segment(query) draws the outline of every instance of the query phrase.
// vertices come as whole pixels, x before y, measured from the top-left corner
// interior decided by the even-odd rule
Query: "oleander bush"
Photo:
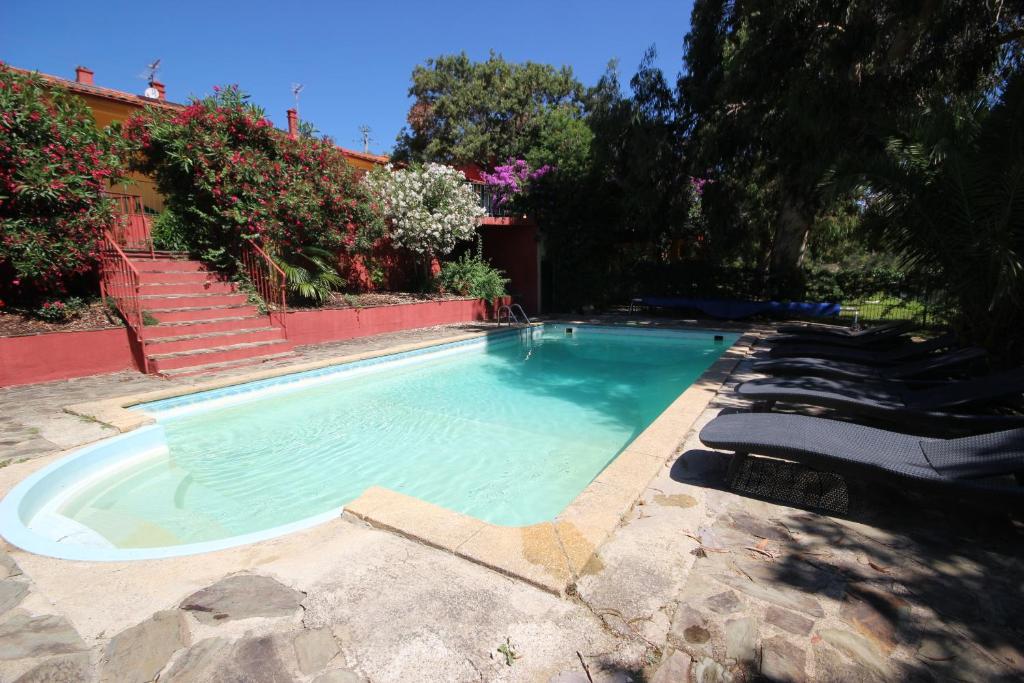
[[[39,318],[48,322],[55,323],[66,323],[80,316],[86,307],[85,301],[79,297],[70,297],[63,301],[58,299],[45,301],[35,310],[35,315]]]
[[[364,177],[363,184],[381,208],[389,226],[389,237],[393,245],[413,252],[425,268],[436,258],[450,254],[459,243],[473,238],[478,220],[484,213],[476,194],[462,172],[442,164],[430,163],[425,165],[413,165],[407,168],[378,167]]]
[[[262,109],[250,103],[247,96],[235,86],[215,89],[214,95],[194,100],[181,112],[150,108],[126,122],[122,131],[132,150],[131,168],[154,177],[166,201],[168,236],[187,243],[188,249],[208,261],[232,270],[238,249],[245,239],[261,242],[282,265],[320,273],[313,279],[333,287],[342,281],[332,276],[337,259],[325,261],[322,253],[358,252],[371,249],[384,235],[384,223],[342,153],[329,139],[300,136],[294,140],[274,128]],[[311,291],[296,278],[292,294],[300,298],[322,299],[319,294],[309,297]],[[315,259],[304,253],[316,249]]]
[[[108,182],[118,180],[122,171],[117,138],[97,129],[90,112],[81,99],[52,84],[44,84],[40,76],[21,74],[0,63],[0,298],[17,305],[36,305],[45,297],[65,294],[96,265],[100,239],[112,220],[112,203],[101,194]]]

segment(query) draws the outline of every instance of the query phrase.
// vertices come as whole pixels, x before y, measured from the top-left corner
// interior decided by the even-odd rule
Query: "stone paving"
[[[740,406],[730,387],[745,376],[745,363],[689,433],[680,435],[680,455],[669,460],[576,582],[575,593],[564,600],[449,554],[347,518],[266,542],[189,558],[133,563],[69,562],[34,556],[6,544],[0,551],[0,681],[294,681],[324,683],[364,681],[610,681],[853,681],[918,680],[1010,681],[1024,679],[1024,626],[1018,617],[1024,604],[1022,527],[1018,518],[948,500],[923,500],[905,492],[833,480],[824,483],[849,505],[833,515],[731,492],[726,485],[729,457],[701,447],[695,432],[719,411]],[[60,413],[60,405],[161,387],[161,380],[125,373],[0,391],[0,451],[11,464],[0,470],[0,493],[73,446],[109,435],[105,427]],[[463,331],[449,326],[306,350],[326,357]],[[801,482],[814,474],[781,467],[758,480]]]

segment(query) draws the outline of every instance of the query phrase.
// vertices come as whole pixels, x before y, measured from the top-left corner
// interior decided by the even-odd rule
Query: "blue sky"
[[[484,59],[492,48],[511,61],[534,61],[571,66],[581,82],[593,85],[611,58],[619,58],[623,83],[629,80],[648,45],[657,45],[659,65],[673,81],[681,66],[682,48],[692,4],[689,0],[590,1],[564,0],[520,0],[508,3],[435,1],[397,2],[262,2],[234,3],[189,0],[178,2],[2,2],[0,8],[0,61],[73,79],[76,64],[92,67],[98,85],[141,93],[146,86],[141,74],[155,57],[163,59],[159,79],[166,83],[170,100],[185,101],[191,94],[207,94],[215,84],[238,83],[280,128],[285,126],[285,110],[292,104],[291,83],[304,83],[299,112],[342,146],[359,148],[359,125],[372,127],[372,151],[388,152],[406,118],[411,68],[431,56],[466,51],[473,59]]]

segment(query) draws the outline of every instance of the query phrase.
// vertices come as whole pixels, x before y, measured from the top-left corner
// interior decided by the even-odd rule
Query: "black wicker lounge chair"
[[[850,477],[891,483],[906,482],[963,494],[976,494],[988,499],[1004,496],[1020,500],[1024,489],[1007,476],[1024,474],[1024,428],[953,439],[930,439],[848,423],[800,415],[753,413],[738,413],[718,416],[704,427],[698,438],[708,447],[733,452],[738,456],[761,455],[800,463],[813,469],[827,471]]]
[[[904,382],[861,382],[813,377],[760,379],[742,383],[737,390],[739,395],[760,403],[770,409],[777,403],[806,405],[834,409],[842,415],[884,420],[931,433],[950,433],[958,430],[985,431],[1002,428],[1024,426],[1024,416],[970,414],[972,408],[990,405],[1020,396],[1024,391],[1024,367],[973,379],[949,381],[926,388],[916,388]],[[968,414],[952,412],[966,409]]]
[[[917,360],[913,360],[889,366],[874,366],[862,363],[818,358],[782,358],[755,362],[752,367],[755,372],[777,376],[800,375],[866,381],[900,380],[910,378],[933,377],[957,371],[986,356],[986,351],[977,346],[953,351],[929,355]]]
[[[896,345],[905,340],[901,335],[913,328],[913,324],[908,321],[843,333],[832,331],[825,332],[808,329],[803,331],[783,333],[766,337],[760,340],[760,344],[774,346],[786,344],[811,344],[834,345],[855,348],[870,348]]]
[[[776,331],[780,334],[823,334],[847,337],[858,337],[869,336],[895,329],[899,332],[905,332],[914,328],[914,322],[907,320],[888,322],[856,330],[847,326],[816,323],[795,324],[779,326]]]
[[[956,347],[955,335],[947,334],[921,342],[906,341],[897,346],[881,350],[850,348],[832,344],[783,344],[771,347],[766,353],[773,358],[795,358],[802,357],[821,358],[874,365],[892,365],[923,357],[933,352]]]

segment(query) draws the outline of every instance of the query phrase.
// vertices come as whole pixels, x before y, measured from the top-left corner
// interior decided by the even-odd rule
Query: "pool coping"
[[[355,520],[453,554],[559,596],[574,594],[576,580],[585,575],[599,547],[613,532],[649,484],[686,439],[695,422],[757,338],[749,330],[737,339],[594,479],[554,520],[522,527],[505,527],[492,524],[383,487],[372,486],[344,507],[340,517]],[[343,364],[507,332],[508,328],[496,328],[263,370],[186,385],[67,406],[64,411],[110,425],[122,433],[156,422],[153,418],[127,408],[135,405]],[[543,321],[552,324],[595,324],[584,320],[552,319]],[[601,323],[606,326],[637,328],[629,324]],[[667,326],[661,329],[694,329],[690,327]],[[711,325],[700,330],[719,331]]]
[[[456,555],[559,596],[575,594],[575,581],[597,567],[588,567],[601,545],[612,534],[654,477],[665,467],[691,432],[691,428],[757,338],[749,332],[741,336],[688,387],[596,477],[554,520],[523,527],[497,526],[383,487],[370,487],[361,496],[344,507],[343,515]]]

